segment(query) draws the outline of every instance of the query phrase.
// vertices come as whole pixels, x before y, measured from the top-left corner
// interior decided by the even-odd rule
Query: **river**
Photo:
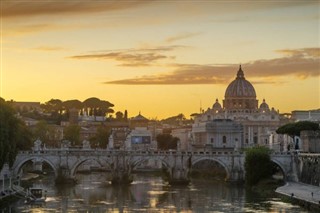
[[[78,184],[73,186],[55,186],[52,176],[37,180],[33,180],[33,186],[37,187],[41,187],[47,191],[47,199],[45,203],[38,205],[25,204],[23,199],[2,207],[2,212],[164,212],[181,212],[185,213],[190,212],[250,212],[294,213],[308,212],[300,207],[287,203],[285,203],[275,196],[271,196],[267,197],[247,190],[242,186],[228,184],[221,181],[199,180],[194,180],[187,186],[171,186],[164,182],[161,177],[153,174],[139,173],[134,176],[134,182],[129,186],[113,186],[108,182],[105,181],[108,175],[107,173],[95,173],[91,174],[77,174]]]

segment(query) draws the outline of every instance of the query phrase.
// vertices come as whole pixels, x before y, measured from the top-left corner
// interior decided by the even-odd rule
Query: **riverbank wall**
[[[295,204],[299,205],[312,212],[320,212],[320,187],[314,186],[315,185],[310,185],[299,182],[287,182],[285,185],[277,188],[276,191],[283,199],[284,200],[289,202]]]

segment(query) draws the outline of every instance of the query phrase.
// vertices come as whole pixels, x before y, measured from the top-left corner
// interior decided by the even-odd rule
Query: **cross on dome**
[[[241,65],[240,63],[239,69],[237,73],[237,79],[241,78],[242,79],[246,79],[244,77],[244,73],[241,67]]]

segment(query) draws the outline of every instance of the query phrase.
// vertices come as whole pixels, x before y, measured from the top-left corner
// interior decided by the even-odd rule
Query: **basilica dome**
[[[220,110],[222,108],[220,103],[219,103],[217,98],[215,103],[214,103],[212,108],[215,110]]]
[[[242,71],[241,64],[237,73],[236,79],[231,82],[227,88],[225,94],[225,98],[223,101],[223,108],[230,112],[245,112],[250,113],[256,111],[258,108],[258,100],[256,100],[256,94],[255,90],[253,86],[250,82],[245,79],[243,69]]]
[[[263,103],[261,103],[259,108],[262,109],[269,109],[269,107],[267,103],[266,104],[265,99],[263,99]]]
[[[245,79],[244,74],[244,73],[241,68],[241,64],[238,73],[236,79],[230,83],[226,90],[225,94],[225,98],[233,98],[250,97],[254,97],[255,99],[256,95],[255,90],[251,83]]]

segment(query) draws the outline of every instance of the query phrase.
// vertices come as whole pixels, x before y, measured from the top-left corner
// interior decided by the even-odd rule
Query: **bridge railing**
[[[224,151],[177,151],[155,150],[117,150],[95,149],[74,149],[70,148],[68,149],[51,149],[33,150],[19,151],[19,154],[26,155],[67,155],[65,154],[72,155],[93,155],[91,154],[100,155],[135,155],[191,155],[228,155],[243,154],[242,152]]]

